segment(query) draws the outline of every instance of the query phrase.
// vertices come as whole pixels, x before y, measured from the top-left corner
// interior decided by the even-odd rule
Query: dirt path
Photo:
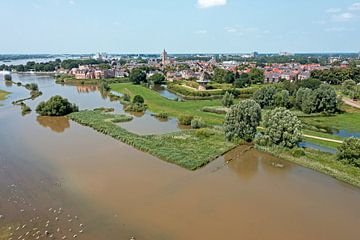
[[[306,137],[314,139],[326,141],[331,142],[338,143],[342,144],[343,142],[344,141],[332,139],[320,137],[309,135],[304,134],[303,136]]]
[[[348,98],[344,97],[342,99],[344,103],[353,107],[360,109],[360,103],[354,101]]]

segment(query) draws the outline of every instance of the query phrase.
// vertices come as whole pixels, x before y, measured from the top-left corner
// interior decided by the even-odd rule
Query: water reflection
[[[360,132],[353,132],[345,130],[340,130],[333,132],[333,136],[334,135],[346,138],[353,137],[360,138]]]
[[[162,96],[170,100],[176,100],[181,98],[177,95],[168,91],[166,85],[165,85],[156,84],[152,86],[151,89],[157,92]]]
[[[70,124],[68,118],[64,117],[53,117],[39,116],[36,118],[38,123],[42,126],[46,128],[50,128],[53,132],[59,133],[63,133],[66,129],[70,128]]]
[[[230,169],[234,170],[241,179],[249,181],[254,177],[261,173],[269,174],[273,174],[281,176],[284,174],[284,171],[288,171],[291,167],[289,163],[280,159],[274,157],[268,154],[257,151],[250,145],[241,145],[224,155],[224,161],[228,164]]]
[[[79,86],[76,86],[76,88],[79,94],[80,93],[86,93],[95,92],[99,90],[99,87],[94,85],[83,85]]]
[[[322,146],[312,143],[308,142],[307,142],[300,142],[299,145],[299,147],[308,148],[316,150],[323,152],[334,154],[336,154],[337,150],[333,148]]]
[[[129,131],[140,135],[161,134],[162,134],[179,131],[179,129],[178,124],[176,119],[168,118],[170,119],[160,119],[151,115],[152,114],[147,112],[137,113],[131,112],[130,114],[135,117],[132,121],[123,123],[119,123],[119,126]]]
[[[5,81],[5,86],[10,87],[14,84],[10,81]]]

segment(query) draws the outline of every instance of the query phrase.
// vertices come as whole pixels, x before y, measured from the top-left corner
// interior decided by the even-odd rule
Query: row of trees
[[[267,86],[260,89],[253,94],[253,99],[263,108],[283,107],[289,109],[296,108],[308,114],[311,113],[318,113],[322,112],[328,114],[339,112],[339,105],[342,101],[337,98],[334,88],[327,84],[318,84],[317,80],[309,80],[299,84],[287,82],[276,86]]]
[[[110,67],[109,65],[101,61],[100,61],[93,59],[69,59],[62,61],[59,59],[54,60],[56,61],[51,61],[44,63],[36,63],[35,61],[31,61],[27,62],[24,66],[23,64],[17,65],[12,65],[8,66],[4,64],[0,66],[0,71],[5,70],[9,71],[14,70],[18,72],[25,72],[33,70],[33,71],[42,72],[52,72],[61,67],[62,68],[70,70],[70,69],[79,67],[81,65],[91,65],[100,64],[100,68],[107,69]]]
[[[254,84],[263,83],[264,76],[264,72],[261,70],[256,68],[252,68],[249,73],[245,73],[241,75],[232,72],[224,69],[219,68],[215,68],[213,76],[211,78],[213,82],[219,83],[223,83],[234,84],[235,87],[241,88],[246,86],[250,84]]]
[[[301,121],[293,114],[288,110],[284,108],[277,108],[267,113],[264,117],[263,124],[265,128],[263,135],[257,139],[263,145],[276,145],[289,148],[296,147],[298,143],[302,140],[302,135],[301,131],[302,127]],[[238,138],[248,141],[252,141],[255,137],[257,132],[257,128],[260,124],[261,118],[261,106],[255,101],[250,99],[243,101],[238,104],[233,106],[230,111],[226,116],[224,125],[226,140],[232,140]]]
[[[356,99],[360,99],[360,86],[357,85],[355,81],[351,80],[346,80],[342,85],[342,93],[351,98]]]
[[[137,68],[132,70],[129,77],[130,81],[134,83],[134,84],[147,83],[156,84],[160,84],[165,82],[165,76],[161,73],[156,73],[151,76],[148,79],[146,73],[144,70]]]
[[[311,77],[312,77],[326,83],[339,85],[350,79],[351,80],[355,81],[356,83],[360,83],[360,68],[355,67],[353,68],[333,68],[326,70],[315,70],[311,72]]]

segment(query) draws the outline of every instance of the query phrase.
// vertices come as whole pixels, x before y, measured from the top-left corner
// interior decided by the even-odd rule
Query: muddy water
[[[72,122],[67,122],[62,119],[40,119],[33,113],[22,118],[19,109],[8,104],[14,96],[27,95],[26,91],[15,87],[7,88],[0,84],[1,89],[15,92],[0,110],[0,215],[4,216],[0,221],[0,228],[4,227],[18,238],[34,228],[42,229],[40,233],[45,236],[45,231],[51,232],[57,240],[66,235],[68,240],[76,234],[78,239],[129,239],[132,235],[139,239],[316,239],[359,239],[360,229],[360,190],[321,174],[272,157],[244,147],[238,148],[199,171],[191,172],[165,162]],[[90,106],[90,100],[95,104],[97,99],[100,108],[106,101],[96,92],[78,93],[77,103],[82,106]],[[73,88],[57,94],[64,95]],[[74,100],[76,95],[67,94]],[[107,106],[114,106],[109,101]]]

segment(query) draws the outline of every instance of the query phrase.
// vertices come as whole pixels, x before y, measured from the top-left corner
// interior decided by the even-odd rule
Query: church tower
[[[168,55],[165,49],[164,49],[161,55],[162,63],[164,66],[167,64],[168,60]]]

